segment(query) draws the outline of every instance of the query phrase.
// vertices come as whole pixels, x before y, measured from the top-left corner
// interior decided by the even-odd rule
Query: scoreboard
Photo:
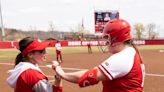
[[[104,25],[110,20],[117,18],[119,18],[119,12],[115,10],[111,11],[95,11],[94,13],[95,27],[95,33],[102,33],[103,31]]]

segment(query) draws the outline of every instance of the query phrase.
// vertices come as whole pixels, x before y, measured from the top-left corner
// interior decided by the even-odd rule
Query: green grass
[[[1,60],[6,59],[15,59],[16,56],[19,52],[19,50],[15,49],[0,49],[0,59],[3,59]]]
[[[13,61],[19,52],[20,54],[20,51],[16,49],[0,49],[0,59],[2,60],[9,59],[13,59]],[[87,53],[87,47],[86,46],[80,47],[81,46],[77,47],[62,47],[62,54],[77,53]],[[50,54],[56,54],[55,47],[51,47],[47,48],[47,53]],[[93,52],[98,52],[98,47],[97,46],[93,46],[92,49]]]
[[[141,46],[137,46],[139,50],[157,50],[164,49],[164,45],[139,45]]]
[[[85,46],[81,46],[77,47],[63,47],[62,50],[63,53],[87,53],[88,52],[88,48]],[[92,46],[92,51],[94,52],[98,52],[99,51],[97,46]]]
[[[66,54],[75,53],[88,53],[88,50],[86,46],[81,46],[77,47],[62,47],[62,54]],[[56,54],[55,47],[49,47],[51,48],[47,48],[48,55],[49,54]],[[92,51],[95,52],[99,52],[99,50],[97,46],[92,46]]]
[[[15,49],[0,49],[0,59],[3,60],[13,59],[14,60],[16,56],[19,52],[19,50]],[[81,46],[77,47],[63,47],[62,50],[62,54],[77,53],[87,53],[87,47],[85,46]],[[141,45],[136,47],[140,50],[157,50],[164,49],[164,45]],[[48,55],[49,54],[56,54],[55,49],[55,47],[49,47],[51,48],[47,48]],[[92,51],[95,52],[100,52],[97,46],[92,46]]]

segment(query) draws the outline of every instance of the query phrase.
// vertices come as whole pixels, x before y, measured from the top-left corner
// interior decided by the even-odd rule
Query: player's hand
[[[55,69],[56,69],[56,67],[60,65],[58,61],[52,61],[52,68]]]
[[[63,63],[63,61],[58,61],[59,64]]]
[[[61,79],[61,78],[57,73],[55,76],[55,80],[60,81]]]

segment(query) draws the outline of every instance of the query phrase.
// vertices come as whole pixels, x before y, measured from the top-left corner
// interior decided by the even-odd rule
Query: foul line
[[[164,77],[164,75],[162,74],[156,74],[146,73],[146,76],[150,76],[159,77]],[[62,69],[67,70],[86,70],[88,69],[84,69],[74,68],[68,68],[62,67]],[[6,65],[13,66],[15,64],[11,63],[0,63],[0,65]],[[44,66],[40,66],[38,67],[48,68],[50,67]],[[47,77],[53,77],[55,76],[51,76],[47,75]]]
[[[147,76],[151,76],[160,77],[164,77],[164,75],[160,74],[154,74],[146,73]]]
[[[87,70],[85,69],[73,68],[66,68],[62,67],[62,69],[67,70]],[[0,65],[6,65],[13,66],[15,64],[11,63],[0,63]],[[48,68],[50,67],[44,66],[40,66],[38,67]]]

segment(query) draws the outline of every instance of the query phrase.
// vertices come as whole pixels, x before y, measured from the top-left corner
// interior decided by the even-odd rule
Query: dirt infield
[[[141,52],[142,57],[144,61],[146,68],[146,75],[144,87],[144,91],[142,92],[164,92],[164,86],[163,88],[164,82],[164,62],[163,60],[164,52],[159,52],[159,50],[146,50],[142,49]],[[74,70],[69,70],[69,68],[87,69],[98,65],[110,55],[109,53],[101,53],[95,52],[91,54],[89,54],[85,52],[82,53],[64,54],[63,53],[64,62],[62,65],[66,72],[72,71],[76,71]],[[0,61],[0,75],[1,73],[0,84],[1,92],[13,92],[13,90],[7,85],[5,79],[6,81],[7,75],[6,71],[13,68],[13,65],[8,65],[9,63],[11,64],[15,63],[13,61],[13,59],[3,59],[1,60]],[[78,85],[71,83],[69,83],[63,80],[63,85],[64,89],[63,92],[101,92],[102,88],[101,82],[97,85],[89,87],[83,88],[79,88]],[[43,71],[49,78],[51,80],[53,79],[54,71],[50,69],[45,67],[41,67],[41,68]],[[42,66],[46,65],[50,63],[49,61],[51,61],[55,59],[55,56],[52,54],[48,55],[47,56],[47,62],[45,62]]]

